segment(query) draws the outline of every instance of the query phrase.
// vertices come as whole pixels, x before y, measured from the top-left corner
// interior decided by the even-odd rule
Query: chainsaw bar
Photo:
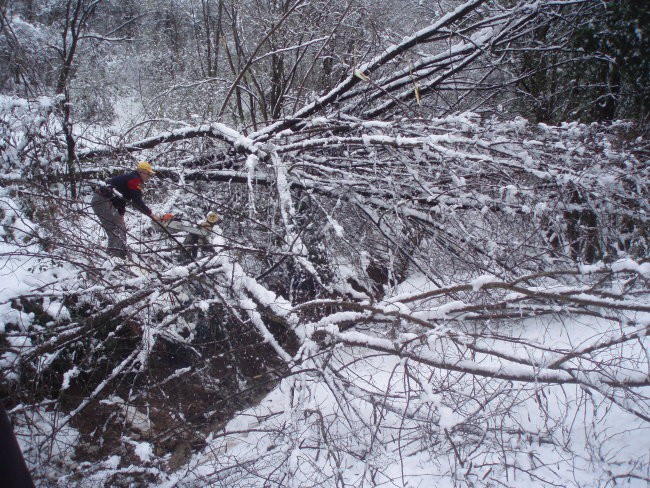
[[[204,237],[208,237],[211,233],[207,230],[199,227],[185,225],[180,222],[176,220],[170,220],[168,221],[159,222],[161,226],[167,229],[171,232],[186,232]]]

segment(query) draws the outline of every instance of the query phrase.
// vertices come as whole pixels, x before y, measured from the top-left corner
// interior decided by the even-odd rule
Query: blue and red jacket
[[[127,201],[130,201],[134,207],[146,215],[151,216],[153,211],[145,204],[142,198],[142,189],[143,181],[140,175],[136,170],[132,172],[116,176],[107,180],[107,185],[118,192],[119,196],[114,193],[110,196],[112,204],[115,206],[119,213],[123,215],[125,213]]]

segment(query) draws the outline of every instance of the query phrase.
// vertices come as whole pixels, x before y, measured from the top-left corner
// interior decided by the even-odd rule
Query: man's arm
[[[151,217],[153,214],[150,208],[144,203],[142,195],[142,191],[138,189],[139,190],[131,190],[131,199],[133,206],[141,212]]]
[[[159,219],[151,210],[145,203],[143,199],[143,193],[141,187],[143,181],[138,178],[134,178],[129,180],[127,184],[127,188],[129,189],[131,202],[136,209],[155,220],[155,221],[159,221]]]

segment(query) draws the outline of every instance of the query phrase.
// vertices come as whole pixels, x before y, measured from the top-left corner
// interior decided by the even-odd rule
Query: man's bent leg
[[[127,257],[126,232],[126,228],[123,216],[119,213],[108,199],[100,195],[96,194],[91,201],[91,205],[95,213],[98,217],[101,225],[105,231],[108,239],[107,248],[108,253],[118,257]]]
[[[108,240],[108,252],[116,256],[124,258],[128,256],[127,243],[126,245],[127,235],[124,217],[121,215],[113,208],[114,212],[110,227],[110,231],[107,230]]]

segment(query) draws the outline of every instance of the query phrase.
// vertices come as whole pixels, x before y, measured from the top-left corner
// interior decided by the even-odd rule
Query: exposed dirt
[[[96,463],[115,455],[121,456],[121,466],[142,465],[134,449],[135,443],[148,442],[154,447],[154,455],[165,459],[165,470],[172,471],[183,465],[193,453],[205,445],[205,437],[222,427],[236,412],[259,402],[277,383],[285,371],[285,366],[275,352],[252,327],[242,330],[242,325],[223,320],[223,310],[213,309],[198,320],[201,325],[195,332],[195,339],[188,345],[159,339],[151,355],[146,373],[132,374],[122,378],[111,388],[112,396],[94,402],[75,418],[74,426],[81,434],[82,438],[76,450],[76,461]],[[291,331],[283,329],[281,325],[270,323],[269,327],[282,345],[292,352],[297,346],[297,340]],[[128,480],[111,480],[117,487],[121,482],[138,483],[131,474]],[[70,391],[71,397],[84,394],[79,391]]]

